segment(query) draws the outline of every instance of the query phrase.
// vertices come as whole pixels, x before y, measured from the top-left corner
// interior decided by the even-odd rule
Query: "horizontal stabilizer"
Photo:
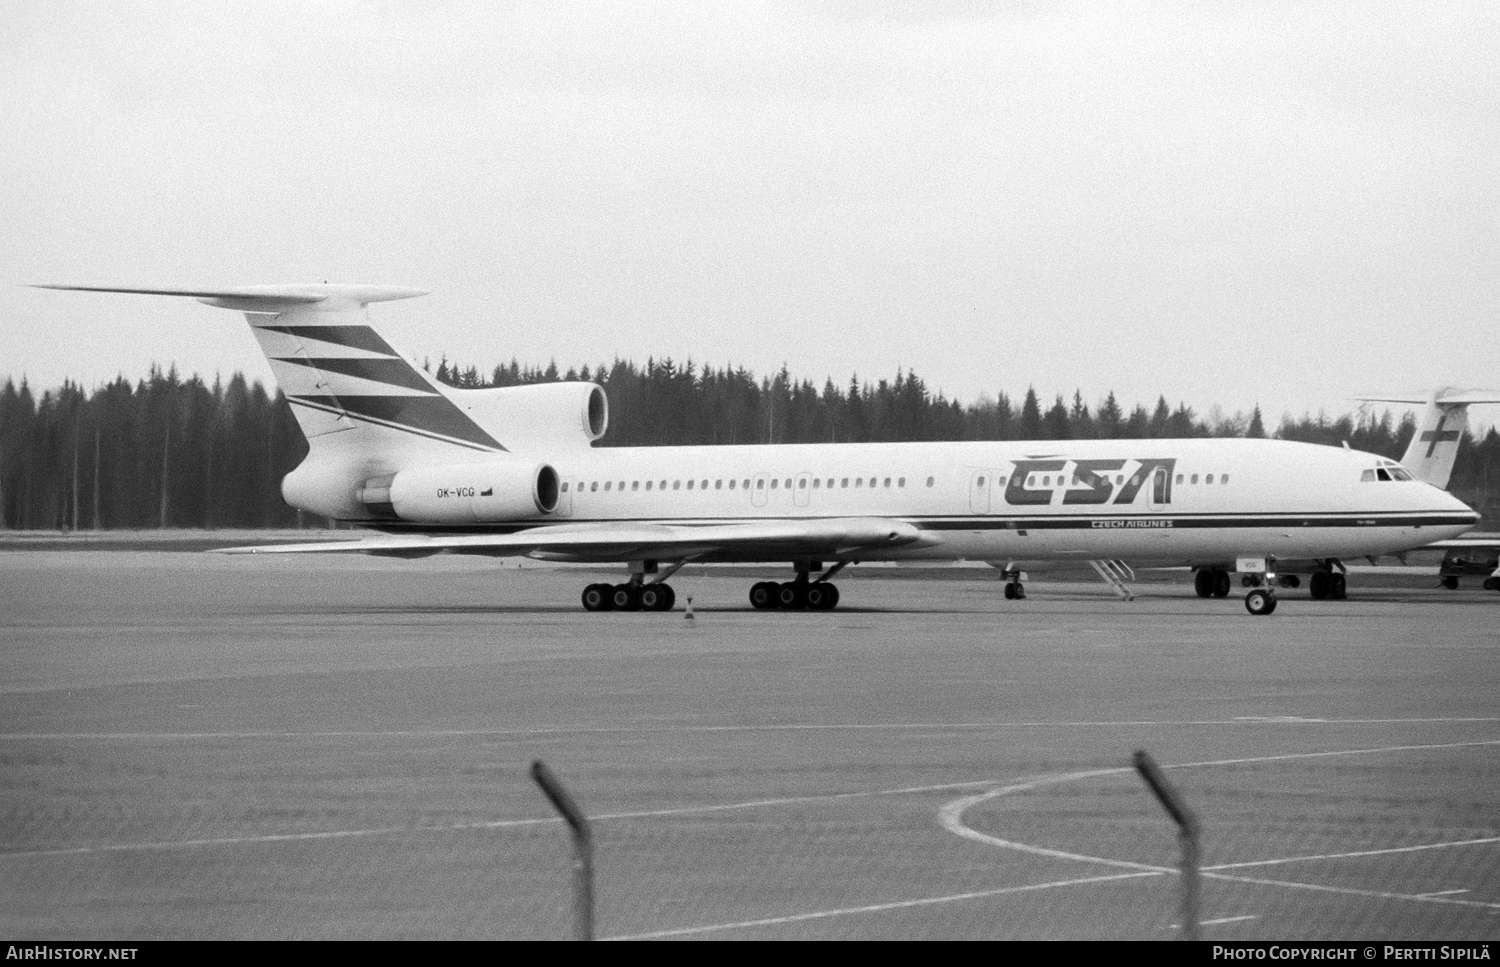
[[[275,313],[310,306],[336,311],[356,310],[372,302],[391,301],[426,295],[426,290],[392,286],[327,284],[302,284],[180,289],[48,284],[31,287],[57,290],[190,297],[209,305],[249,312]]]
[[[1418,405],[1434,402],[1441,406],[1471,405],[1480,404],[1500,404],[1500,391],[1486,390],[1445,390],[1434,396],[1399,395],[1350,397],[1352,400],[1363,402],[1379,402]]]

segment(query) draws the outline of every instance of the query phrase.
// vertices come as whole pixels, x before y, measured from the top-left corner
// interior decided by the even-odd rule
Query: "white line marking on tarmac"
[[[1205,871],[1217,871],[1323,860],[1356,858],[1414,852],[1462,846],[1500,843],[1500,836],[1371,850],[1301,856],[1275,859],[1219,864],[1201,868]],[[1468,890],[1452,890],[1423,894],[1421,896],[1437,896],[1454,893],[1462,893]]]
[[[572,727],[566,726],[530,729],[327,731],[132,732],[128,733],[0,733],[0,741],[37,740],[139,740],[143,741],[225,739],[517,737],[526,738],[566,735],[710,732],[843,731],[920,730],[974,730],[1020,728],[1238,726],[1281,725],[1488,724],[1500,722],[1500,717],[1441,717],[1357,719],[1319,719],[1284,716],[1201,720],[1131,720],[1015,721],[927,723],[801,723],[722,725]]]
[[[1421,895],[1425,897],[1436,897],[1466,893],[1471,892],[1467,889],[1452,889],[1454,890],[1437,891]]]
[[[1063,887],[1116,881],[1160,875],[1154,872],[1138,872],[1070,879],[903,901],[898,901],[744,921],[668,929],[643,933],[602,938],[615,941],[656,939],[718,931],[793,923],[853,914],[878,912]]]
[[[1264,879],[1203,871],[1202,875],[1206,878],[1259,885],[1265,885],[1382,899],[1408,900],[1453,905],[1500,911],[1500,904],[1458,899],[1446,896],[1378,891],[1301,882]]]
[[[1241,916],[1226,917],[1199,921],[1199,926],[1210,926],[1258,919],[1257,915],[1239,915]],[[1173,923],[1169,928],[1175,930],[1181,929],[1181,925]]]
[[[266,844],[284,842],[407,834],[476,831],[560,823],[560,817],[541,817],[413,827],[384,827],[364,829],[197,839],[191,840],[113,844],[0,853],[0,860],[194,847]],[[873,790],[754,800],[723,804],[714,804],[598,814],[588,817],[594,822],[616,820],[669,817],[849,799],[918,794],[990,785],[994,780],[977,780],[962,782]]]
[[[1162,873],[1177,872],[1172,868],[1064,851],[1007,840],[974,830],[963,823],[963,814],[967,809],[984,801],[1045,786],[1131,771],[1124,767],[1061,774],[997,788],[949,802],[940,809],[939,819],[944,828],[961,837],[1025,853],[1094,864]],[[1478,839],[1405,847],[1238,863],[1203,868],[1201,872],[1206,878],[1387,899],[1402,899],[1500,910],[1500,904],[1454,899],[1448,894],[1410,894],[1245,877],[1220,871],[1230,869],[1323,859],[1335,859],[1409,852],[1420,850],[1500,842],[1500,836]],[[1208,767],[1336,756],[1375,754],[1392,752],[1500,745],[1500,739],[1474,742],[1378,747],[1196,762],[1170,765],[1166,768]]]

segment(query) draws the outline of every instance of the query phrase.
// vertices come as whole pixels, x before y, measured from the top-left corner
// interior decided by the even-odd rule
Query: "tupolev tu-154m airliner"
[[[788,563],[796,575],[790,582],[756,582],[748,594],[754,608],[828,610],[840,602],[833,576],[850,563],[972,560],[999,567],[1008,599],[1024,598],[1023,569],[1053,562],[1088,562],[1122,594],[1130,564],[1192,567],[1199,596],[1225,598],[1238,571],[1252,615],[1275,611],[1278,587],[1298,587],[1297,572],[1309,573],[1314,598],[1345,596],[1343,559],[1399,552],[1458,536],[1479,520],[1473,509],[1389,459],[1358,451],[1276,440],[1229,438],[595,448],[609,421],[604,389],[586,381],[468,390],[443,386],[405,359],[370,323],[367,305],[426,294],[407,288],[323,284],[183,290],[56,285],[43,288],[181,296],[244,313],[309,443],[309,454],[282,482],[283,497],[293,507],[373,530],[364,539],[228,549],[245,553],[361,552],[410,558],[443,552],[628,566],[628,580],[584,587],[582,605],[590,611],[671,609],[676,597],[667,579],[689,562]],[[1457,449],[1457,435],[1422,426],[1433,442],[1428,457]]]

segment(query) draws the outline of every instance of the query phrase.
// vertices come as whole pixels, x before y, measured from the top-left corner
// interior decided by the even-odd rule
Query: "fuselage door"
[[[794,500],[795,506],[802,507],[808,506],[811,492],[811,475],[805,472],[799,474],[795,479]]]
[[[978,470],[971,475],[970,494],[970,508],[972,514],[989,514],[991,481],[994,472],[986,470]]]
[[[1169,470],[1164,467],[1159,467],[1153,472],[1150,484],[1149,506],[1151,510],[1156,511],[1164,510],[1170,498]]]
[[[762,507],[766,506],[768,499],[769,478],[766,473],[755,474],[751,495],[753,506]]]

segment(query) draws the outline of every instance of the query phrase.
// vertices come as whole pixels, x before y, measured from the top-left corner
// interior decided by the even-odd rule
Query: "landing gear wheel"
[[[1457,590],[1459,586],[1459,582],[1457,576],[1449,575],[1440,578],[1440,586],[1448,590]],[[1485,585],[1488,589],[1488,584]]]
[[[1490,577],[1485,580],[1482,586],[1484,590],[1496,591],[1500,591],[1500,578],[1494,577]]]
[[[625,611],[636,611],[641,609],[640,589],[636,585],[622,584],[614,587],[611,593],[611,598],[614,610]]]
[[[669,585],[662,584],[646,585],[640,589],[639,598],[641,610],[658,612],[670,610],[674,603],[675,595]]]
[[[1347,596],[1346,579],[1343,573],[1334,572],[1329,574],[1329,597],[1335,600],[1345,600]]]
[[[770,610],[779,607],[777,595],[779,588],[775,582],[759,582],[751,587],[749,594],[750,602],[754,608],[762,610]]]
[[[1213,592],[1213,572],[1203,569],[1198,569],[1194,575],[1194,586],[1196,595],[1201,598],[1209,598]]]
[[[1216,598],[1226,598],[1230,592],[1231,586],[1231,580],[1227,571],[1215,570],[1213,576],[1212,596]]]
[[[589,584],[582,593],[581,600],[586,611],[607,611],[613,609],[612,589],[609,585],[601,584]]]
[[[1025,599],[1026,595],[1024,587],[1020,582],[1015,581],[1006,583],[1004,593],[1006,599],[1013,600],[1020,600]]]
[[[839,598],[839,592],[835,585],[825,582],[816,582],[807,585],[805,595],[807,609],[812,610],[825,611],[834,609],[837,605]]]
[[[1324,600],[1330,596],[1330,573],[1325,571],[1314,571],[1310,577],[1309,583],[1310,595],[1313,600]]]
[[[1258,588],[1250,592],[1245,599],[1245,606],[1251,615],[1269,615],[1276,609],[1277,599],[1270,591]]]
[[[802,610],[808,607],[807,591],[808,585],[803,582],[787,582],[780,585],[777,592],[777,599],[779,606],[782,610]]]

